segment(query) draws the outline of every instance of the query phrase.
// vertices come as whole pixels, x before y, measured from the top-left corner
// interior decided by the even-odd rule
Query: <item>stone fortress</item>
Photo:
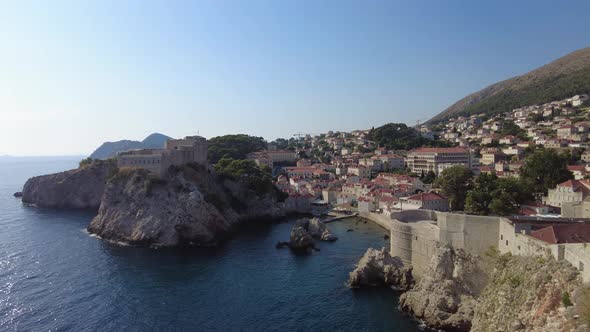
[[[417,278],[425,272],[435,252],[437,244],[445,244],[457,249],[463,249],[469,254],[482,256],[491,248],[497,248],[501,254],[509,252],[514,255],[527,256],[537,256],[550,255],[557,260],[565,260],[578,269],[584,283],[590,283],[590,221],[586,219],[563,219],[557,218],[545,219],[526,217],[515,218],[479,216],[428,210],[407,210],[393,213],[390,217],[375,213],[360,213],[361,216],[372,220],[390,231],[390,255],[400,257],[404,263],[412,265]]]
[[[205,165],[207,164],[207,142],[206,138],[199,136],[188,136],[183,139],[171,139],[166,142],[164,149],[141,149],[122,152],[117,155],[117,166],[120,168],[142,168],[159,177],[163,177],[171,165],[179,166],[188,163],[193,162]]]

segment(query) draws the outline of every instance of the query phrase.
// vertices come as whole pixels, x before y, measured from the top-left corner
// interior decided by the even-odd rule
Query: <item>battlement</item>
[[[157,176],[164,176],[169,167],[174,165],[177,166],[192,162],[203,164],[207,164],[207,151],[208,147],[206,138],[199,136],[188,136],[183,139],[171,139],[166,142],[164,149],[147,149],[131,150],[119,153],[117,156],[117,163],[119,168],[142,168]]]

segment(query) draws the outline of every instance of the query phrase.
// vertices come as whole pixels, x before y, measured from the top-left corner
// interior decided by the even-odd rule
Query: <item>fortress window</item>
[[[506,240],[506,246],[508,246],[508,240]]]
[[[503,240],[503,234],[501,234],[501,240]]]

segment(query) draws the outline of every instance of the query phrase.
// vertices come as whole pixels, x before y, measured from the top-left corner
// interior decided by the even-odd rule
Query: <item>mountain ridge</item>
[[[578,94],[590,92],[590,46],[569,53],[555,60],[524,74],[503,80],[490,85],[459,100],[440,113],[428,120],[425,124],[435,124],[454,116],[484,113],[491,115],[502,113],[523,106],[539,104],[562,99]]]
[[[152,133],[141,141],[127,140],[122,140],[111,142],[105,142],[94,151],[90,156],[90,158],[97,159],[107,159],[116,156],[117,153],[133,149],[148,149],[163,148],[166,141],[171,138],[171,137],[158,133]]]

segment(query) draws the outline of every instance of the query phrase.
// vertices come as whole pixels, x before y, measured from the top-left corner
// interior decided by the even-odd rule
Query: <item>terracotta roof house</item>
[[[553,225],[531,232],[531,236],[539,240],[552,244],[575,243],[585,243],[590,242],[590,223],[572,223],[570,224],[559,224]]]
[[[420,193],[406,198],[407,203],[417,206],[421,209],[435,210],[440,211],[449,211],[449,203],[448,198],[442,195],[431,192],[426,193]]]
[[[555,189],[549,189],[548,194],[544,199],[544,203],[551,206],[560,207],[565,203],[572,203],[581,202],[587,197],[590,192],[590,183],[585,180],[568,180],[557,185]]]

